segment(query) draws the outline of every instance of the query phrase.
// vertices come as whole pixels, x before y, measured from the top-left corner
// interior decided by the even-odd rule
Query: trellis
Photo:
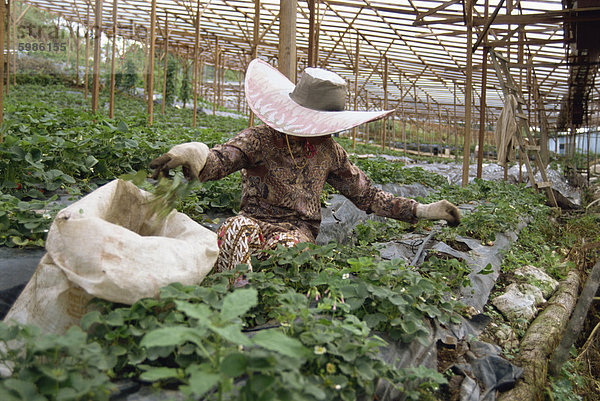
[[[487,47],[503,52],[526,97],[536,103],[530,106],[530,125],[541,126],[536,113],[542,104],[550,126],[556,126],[563,99],[569,97],[570,67],[567,61],[568,46],[575,38],[565,36],[563,25],[580,19],[599,20],[599,7],[564,9],[561,0],[488,0],[477,2],[472,0],[139,0],[24,0],[25,3],[59,16],[73,26],[73,32],[83,29],[88,40],[90,28],[94,30],[94,64],[92,84],[92,108],[97,107],[97,68],[100,33],[148,43],[150,60],[156,47],[194,60],[194,106],[199,92],[199,71],[205,65],[215,65],[213,88],[203,87],[215,107],[223,97],[222,69],[244,71],[251,58],[260,57],[278,66],[292,79],[306,66],[323,66],[336,72],[349,81],[349,107],[359,109],[396,109],[395,118],[401,118],[403,123],[418,126],[434,123],[438,131],[457,132],[464,126],[464,159],[467,164],[473,133],[482,144],[484,127],[503,106],[501,91],[496,77],[487,70]],[[407,140],[405,132],[386,132],[385,124],[378,140],[384,146]],[[241,83],[226,89],[241,100]],[[152,123],[153,107],[152,96],[148,96],[148,123]],[[154,62],[148,62],[147,79],[153,80]],[[598,86],[594,85],[593,96],[597,99]],[[16,23],[18,15],[8,19]],[[288,55],[281,53],[286,47]]]

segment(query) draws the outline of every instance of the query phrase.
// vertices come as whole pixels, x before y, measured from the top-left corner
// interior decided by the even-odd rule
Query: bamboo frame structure
[[[485,45],[509,56],[511,70],[517,75],[521,70],[531,75],[530,85],[522,87],[527,97],[535,100],[531,107],[540,108],[536,99],[542,99],[549,129],[557,130],[563,100],[571,98],[571,69],[581,61],[565,57],[565,46],[572,46],[574,39],[566,34],[562,24],[575,24],[577,20],[598,21],[600,7],[564,8],[559,0],[521,0],[517,8],[512,1],[490,0],[484,2],[446,0],[119,0],[119,35],[125,40],[148,41],[156,25],[156,16],[169,14],[168,23],[156,37],[155,44],[182,58],[194,60],[194,127],[196,123],[197,97],[199,93],[198,61],[202,59],[208,65],[214,65],[217,75],[212,90],[214,107],[232,98],[239,100],[243,93],[240,83],[225,83],[225,71],[244,71],[250,58],[260,57],[285,71],[293,82],[301,67],[317,65],[330,69],[350,81],[350,95],[356,109],[383,109],[390,102],[401,104],[403,124],[402,138],[407,146],[406,122],[412,121],[411,138],[420,141],[414,134],[426,114],[437,116],[438,123],[428,124],[439,136],[443,130],[442,115],[450,116],[447,128],[456,135],[454,143],[457,158],[459,145],[463,144],[463,184],[468,180],[467,164],[470,154],[472,113],[479,113],[479,166],[486,138],[481,128],[485,123],[487,113],[498,115],[503,106],[503,98],[497,78],[485,73]],[[67,23],[86,28],[86,52],[89,51],[89,0],[23,0],[23,4],[45,10],[58,16]],[[101,13],[101,29],[111,33],[116,22],[111,20],[113,1],[105,2],[105,12]],[[286,44],[296,43],[286,60],[281,54],[283,36]],[[388,146],[389,140],[385,123],[381,134],[381,146]],[[292,31],[282,33],[294,14]],[[531,119],[532,126],[542,126],[542,118]],[[464,139],[459,141],[457,135],[464,125]],[[85,89],[87,98],[88,69],[86,65]],[[353,146],[360,132],[353,129]],[[254,116],[250,113],[250,125],[254,124]],[[149,95],[148,110],[153,109]],[[490,16],[487,8],[495,10]],[[600,74],[596,74],[596,88]]]

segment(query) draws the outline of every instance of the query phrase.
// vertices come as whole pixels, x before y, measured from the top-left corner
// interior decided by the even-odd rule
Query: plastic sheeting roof
[[[352,98],[357,36],[360,43],[358,84],[360,94],[359,107],[364,107],[368,90],[369,108],[383,108],[383,86],[384,54],[388,60],[388,105],[415,115],[415,102],[422,117],[429,104],[432,116],[453,114],[454,98],[458,103],[458,115],[464,113],[464,88],[467,68],[466,37],[462,0],[316,0],[319,49],[318,64],[338,73],[348,80]],[[504,3],[488,33],[488,42],[497,51],[510,56],[513,76],[517,83],[521,82],[527,99],[527,73],[532,70],[545,102],[551,125],[560,111],[560,100],[568,93],[569,69],[562,22],[572,14],[562,8],[561,0],[507,0],[478,1],[473,10],[474,23],[473,43],[483,30],[487,15],[491,15],[499,2]],[[250,59],[253,37],[253,23],[255,4],[254,0],[200,0],[200,51],[205,63],[213,63],[215,42],[224,51],[224,62],[229,68],[243,70]],[[195,20],[198,3],[194,0],[157,0],[157,47],[165,38],[165,23],[168,19],[170,49],[192,56],[195,34]],[[150,28],[151,0],[118,0],[117,35],[145,41]],[[280,0],[260,0],[260,39],[257,55],[273,64],[277,64]],[[93,25],[95,1],[81,0],[28,0],[24,2],[77,23]],[[309,35],[309,9],[306,0],[298,0],[297,27],[298,71],[306,66]],[[502,106],[501,92],[492,64],[488,61],[487,103],[496,116]],[[477,121],[481,81],[482,45],[473,54],[474,121]],[[112,1],[103,1],[103,31],[112,32]],[[507,14],[507,3],[512,11]]]

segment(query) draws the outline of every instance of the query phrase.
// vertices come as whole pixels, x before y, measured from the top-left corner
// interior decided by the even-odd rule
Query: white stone
[[[536,313],[536,297],[532,294],[524,294],[519,288],[517,284],[514,283],[508,286],[505,293],[495,298],[492,302],[495,307],[510,321],[513,322],[520,319],[524,319],[528,322],[532,320]]]
[[[552,278],[547,274],[538,268],[531,265],[527,265],[520,268],[515,271],[515,276],[524,278],[528,283],[540,288],[545,298],[549,298],[554,292],[558,287],[559,284],[558,281]]]

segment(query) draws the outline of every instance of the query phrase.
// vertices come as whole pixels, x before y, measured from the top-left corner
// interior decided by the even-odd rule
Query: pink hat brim
[[[245,79],[245,94],[249,106],[256,116],[267,125],[281,132],[295,136],[307,137],[327,135],[346,130],[365,123],[376,120],[391,114],[395,110],[379,111],[322,111],[314,110],[301,106],[290,98],[289,94],[294,90],[295,85],[275,68],[260,59],[255,59],[248,66]]]

